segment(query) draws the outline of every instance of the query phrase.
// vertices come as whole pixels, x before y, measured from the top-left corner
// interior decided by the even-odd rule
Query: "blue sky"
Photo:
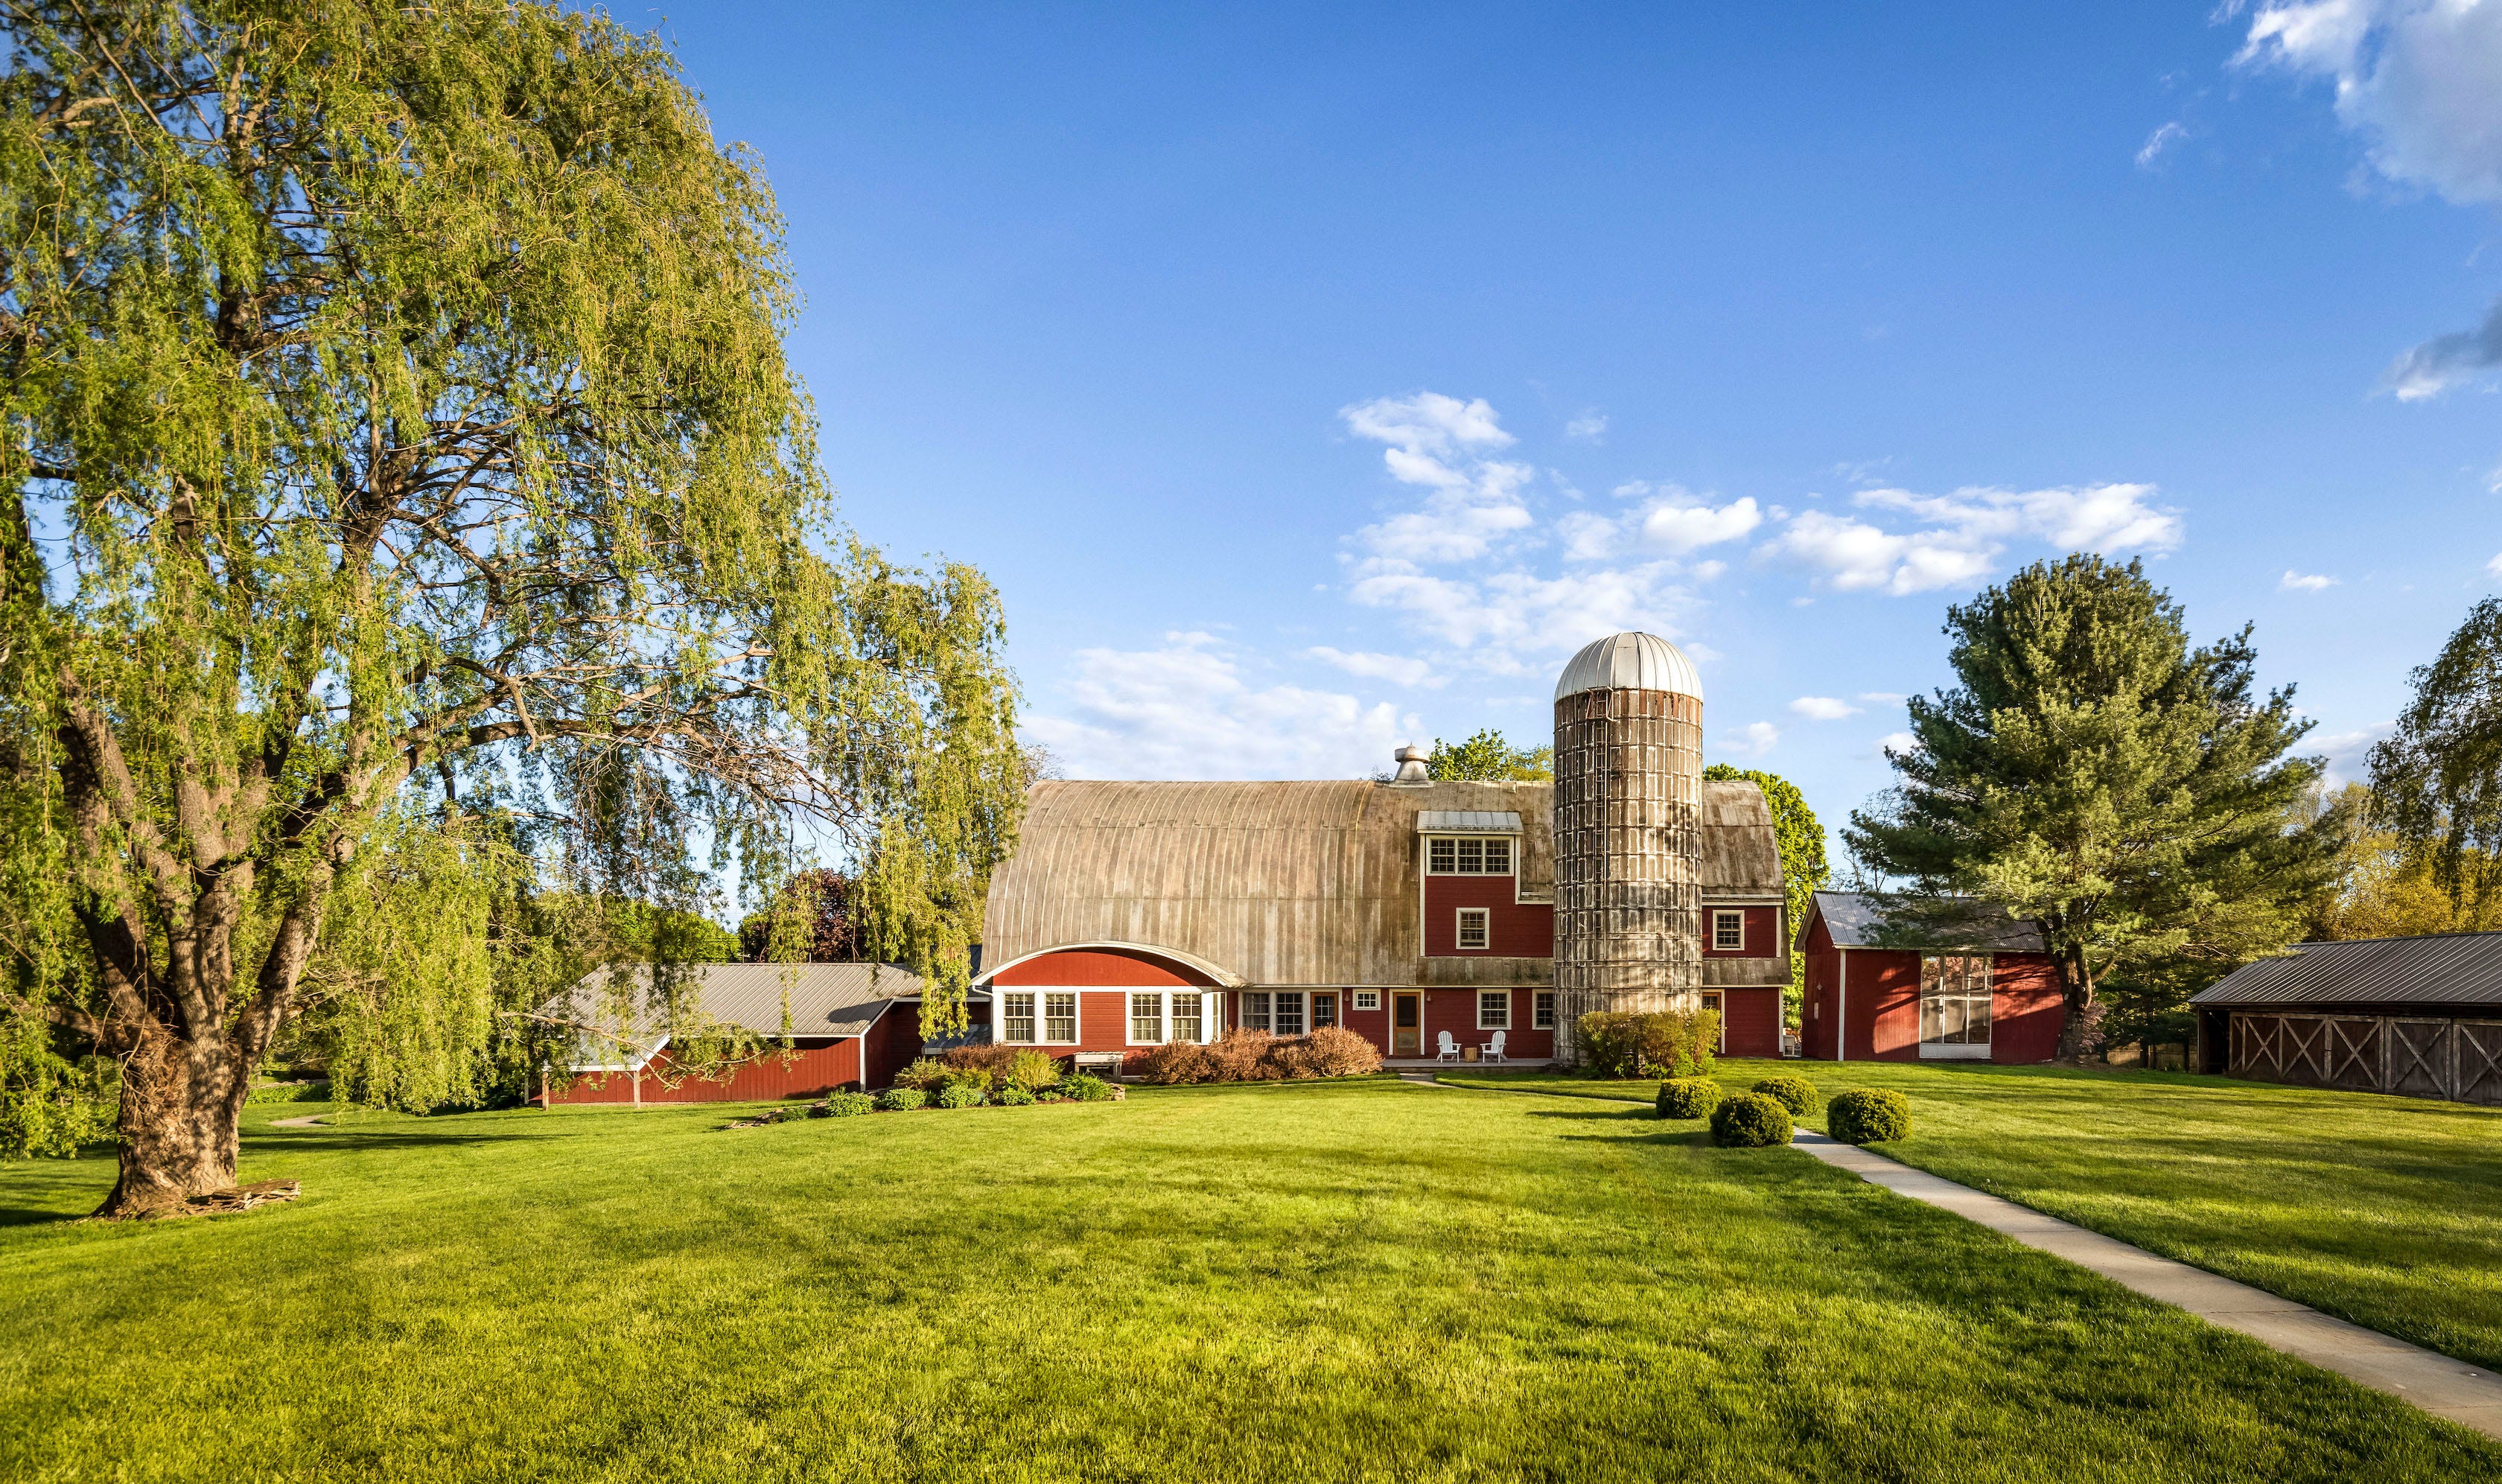
[[[900,556],[938,553],[982,566],[1004,591],[1029,728],[1082,777],[1330,777],[1369,773],[1399,745],[1495,725],[1523,740],[1545,733],[1552,677],[1578,643],[1623,626],[1667,634],[1696,656],[1706,682],[1707,755],[1790,775],[1831,824],[1888,780],[1879,742],[1904,725],[1899,696],[1944,683],[1943,611],[2026,561],[2079,546],[2144,557],[2207,638],[2253,622],[2266,681],[2290,684],[2348,776],[2423,661],[2502,568],[2501,356],[2502,0],[2330,0],[2295,6],[1139,7],[710,5],[660,20],[724,136],[759,150],[783,206],[806,309],[793,340],[847,521]]]

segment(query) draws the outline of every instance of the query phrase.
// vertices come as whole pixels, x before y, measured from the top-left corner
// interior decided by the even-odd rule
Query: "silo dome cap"
[[[1579,650],[1566,665],[1554,692],[1557,701],[1580,691],[1610,689],[1648,690],[1681,693],[1701,699],[1703,694],[1698,674],[1691,660],[1671,642],[1644,632],[1623,632],[1597,640]]]

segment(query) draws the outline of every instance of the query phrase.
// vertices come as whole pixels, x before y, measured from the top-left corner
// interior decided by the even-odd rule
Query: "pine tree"
[[[2331,870],[2339,841],[2334,827],[2307,820],[2304,804],[2322,768],[2317,759],[2287,756],[2311,725],[2295,716],[2291,688],[2257,695],[2248,627],[2210,646],[2192,647],[2180,606],[2147,581],[2140,566],[2080,555],[2030,567],[1947,615],[1955,687],[1909,702],[1913,748],[1887,752],[1899,784],[1844,831],[1853,855],[1927,895],[1973,893],[2045,928],[2066,996],[2060,1056],[2077,1060],[2096,1047],[2097,981],[2117,967],[2173,995],[2289,942]]]

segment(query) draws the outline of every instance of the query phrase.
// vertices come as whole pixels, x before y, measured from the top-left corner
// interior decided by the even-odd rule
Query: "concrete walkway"
[[[1795,1135],[1796,1146],[1824,1162],[1898,1194],[1971,1220],[2029,1246],[2079,1265],[2135,1292],[2256,1339],[2277,1351],[2332,1371],[2492,1437],[2502,1438],[2502,1378],[2478,1367],[2327,1315],[2304,1305],[2142,1249],[1802,1128]]]
[[[319,1114],[273,1120],[270,1126],[276,1128],[307,1128],[319,1126],[325,1115]]]

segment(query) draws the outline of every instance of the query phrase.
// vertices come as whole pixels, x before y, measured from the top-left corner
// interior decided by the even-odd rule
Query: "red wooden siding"
[[[1786,954],[1786,947],[1779,941],[1778,921],[1779,908],[1771,906],[1749,906],[1741,908],[1713,908],[1707,903],[1702,915],[1701,941],[1703,955],[1707,958],[1774,958]],[[1745,916],[1744,946],[1739,950],[1721,950],[1714,948],[1713,919],[1715,911],[1741,910]]]
[[[659,1074],[668,1063],[665,1048],[640,1077],[641,1103],[672,1103],[766,1100],[822,1095],[860,1082],[859,1042],[856,1037],[837,1040],[803,1039],[793,1053],[770,1052],[739,1066],[722,1079],[686,1079],[673,1088],[664,1085]],[[552,1094],[550,1101],[562,1104],[629,1104],[636,1101],[636,1079],[631,1073],[616,1072],[584,1076],[567,1089]]]
[[[995,986],[1011,987],[1215,987],[1215,981],[1183,963],[1155,955],[1104,949],[1069,949],[1042,954],[999,971],[991,981]]]
[[[1554,941],[1553,907],[1547,903],[1524,903],[1516,900],[1516,878],[1509,876],[1427,875],[1424,879],[1424,950],[1427,957],[1505,957],[1552,958]],[[1485,908],[1489,913],[1489,946],[1483,950],[1460,950],[1457,945],[1457,910],[1463,907]]]
[[[1745,1058],[1778,1058],[1781,1053],[1780,1041],[1782,994],[1778,987],[1730,988],[1721,990],[1724,1029],[1723,1055]]]
[[[1803,1055],[1809,1060],[1834,1060],[1836,1029],[1848,1018],[1843,1055],[1849,1060],[1918,1061],[1920,953],[1871,949],[1837,950],[1819,919],[1804,943],[1806,978],[1803,1001]],[[2010,1064],[2039,1063],[2054,1057],[2062,1019],[2061,997],[2052,961],[2041,954],[1993,955],[1991,1062]]]

